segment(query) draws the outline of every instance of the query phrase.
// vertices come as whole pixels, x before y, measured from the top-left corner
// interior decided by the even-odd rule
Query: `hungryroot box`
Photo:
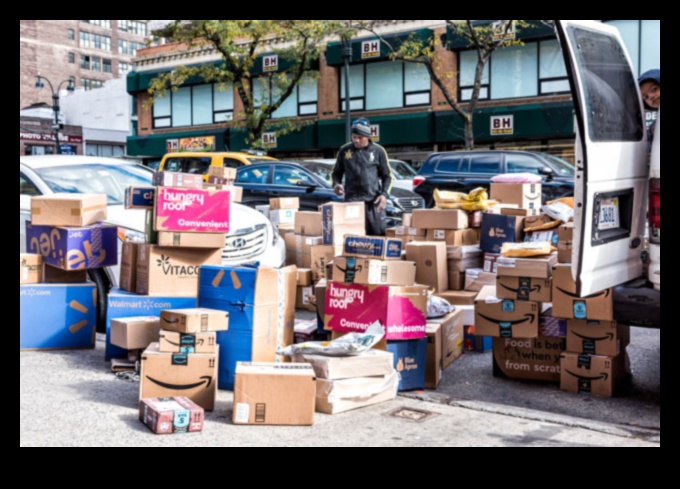
[[[411,261],[395,260],[384,261],[376,259],[366,259],[351,257],[340,256],[333,259],[333,279],[337,282],[362,284],[371,285],[399,285],[410,286],[415,284],[416,274],[416,263]]]
[[[502,256],[498,257],[496,273],[500,276],[513,277],[533,277],[546,279],[552,277],[552,268],[557,262],[557,253],[554,252],[550,254],[542,256],[521,258],[522,257],[510,257]]]
[[[217,362],[218,354],[203,354],[199,353],[181,354],[159,352],[159,343],[153,342],[144,351],[141,358],[140,385],[139,399],[154,397],[168,397],[184,395],[207,411],[212,411],[216,400],[218,375]]]
[[[138,249],[137,272],[137,293],[142,294],[171,296],[197,295],[199,269],[202,264],[218,264],[222,262],[221,249],[188,248],[172,247],[161,247],[156,245],[142,244]]]
[[[330,203],[319,206],[322,216],[323,244],[327,245],[342,246],[344,243],[344,234],[358,234],[360,235],[365,233],[365,211],[363,202],[350,202],[348,203]]]
[[[174,232],[158,231],[157,244],[160,246],[198,248],[223,248],[225,244],[226,233],[210,233],[188,232]]]
[[[217,353],[217,347],[216,332],[212,331],[192,333],[181,333],[176,331],[160,330],[158,339],[159,345],[159,351],[173,353]]]
[[[414,242],[406,244],[406,255],[408,260],[416,263],[416,282],[433,288],[435,292],[442,292],[448,290],[447,255],[447,247],[445,243],[424,241],[425,242]]]
[[[146,349],[150,343],[159,341],[160,321],[157,316],[136,316],[138,317],[118,318],[112,318],[110,326],[110,334],[111,344],[127,350]]]
[[[460,209],[415,209],[412,211],[411,224],[412,228],[451,230],[469,228],[469,223],[468,212]]]
[[[422,285],[400,286],[345,284],[332,281],[327,284],[324,322],[326,329],[342,332],[363,332],[376,320],[386,329],[385,339],[408,339],[425,337],[427,293],[427,287]]]
[[[195,189],[201,189],[204,181],[203,175],[177,172],[157,171],[153,175],[153,184],[160,187],[169,187]]]
[[[342,255],[347,257],[374,258],[381,260],[400,260],[402,253],[402,242],[398,239],[393,239],[385,237],[373,236],[345,235]]]
[[[305,236],[292,233],[287,233],[284,238],[286,250],[286,263],[290,265],[295,265],[301,268],[312,268],[311,250],[315,246],[321,245],[323,240],[321,236],[311,237],[313,236]]]
[[[31,222],[35,225],[58,226],[69,226],[80,227],[104,221],[107,217],[107,196],[103,194],[56,193],[49,195],[34,196],[31,200]]]
[[[615,356],[621,353],[630,342],[630,326],[621,324],[614,321],[603,321],[579,319],[568,319],[566,333],[567,343],[566,351],[574,353],[579,353],[596,355]]]
[[[365,376],[332,380],[317,378],[316,399],[315,412],[335,414],[395,399],[400,377],[391,366],[391,373],[373,376]]]
[[[199,308],[179,309],[167,309],[160,312],[160,326],[162,330],[175,331],[183,333],[192,333],[212,331],[224,331],[228,329],[229,313],[221,310],[198,307]]]
[[[583,298],[576,296],[576,284],[572,277],[570,264],[556,264],[553,269],[553,284],[552,293],[553,315],[557,317],[580,319],[589,319],[607,321],[613,321],[613,289],[610,288]]]
[[[616,394],[628,370],[628,358],[627,353],[623,352],[615,357],[564,352],[561,358],[561,364],[560,389],[565,391],[604,397],[610,397]]]
[[[503,376],[516,379],[535,380],[554,382],[560,382],[560,358],[565,349],[565,339],[539,335],[534,338],[492,338],[493,348],[493,364],[494,372],[500,372]]]
[[[551,302],[552,294],[552,278],[547,278],[525,277],[503,276],[499,275],[496,280],[496,288],[497,296],[502,299],[508,299],[541,302]]]
[[[539,316],[540,312],[539,303],[528,301],[519,301],[498,298],[496,294],[496,288],[492,286],[484,286],[475,299],[475,330],[478,335],[509,338],[535,338],[538,334]]]
[[[262,266],[201,266],[198,296],[199,306],[225,311],[229,313],[229,330],[217,332],[217,341],[220,346],[219,371],[219,389],[233,390],[236,361],[256,361],[273,362],[281,360],[276,354],[277,349],[290,345],[294,340],[296,281],[297,270],[295,266],[278,269]]]
[[[294,230],[295,234],[307,236],[322,236],[323,232],[322,227],[322,216],[321,212],[298,211],[295,215],[294,220]]]
[[[20,253],[20,284],[37,283],[42,282],[43,276],[43,262],[42,255],[33,253]]]
[[[126,209],[153,209],[155,198],[155,187],[128,186],[125,190],[124,205]]]
[[[297,363],[309,363],[313,368],[317,378],[329,380],[336,380],[349,378],[388,375],[394,372],[393,359],[393,353],[375,349],[371,349],[358,355],[347,356],[343,357],[334,357],[315,354],[296,353],[293,357],[293,361]]]
[[[154,230],[159,231],[179,231],[228,233],[230,220],[230,200],[229,191],[223,190],[210,190],[181,188],[159,187],[156,193],[156,200],[154,210]]]
[[[504,242],[521,242],[522,238],[523,224],[524,218],[520,216],[515,216],[487,213],[483,213],[480,235],[480,247],[483,251],[491,253],[499,253]]]
[[[315,373],[310,364],[302,363],[237,362],[234,383],[232,423],[236,424],[265,425],[312,425],[314,420],[316,385]]]
[[[490,199],[497,201],[502,204],[517,204],[520,208],[529,210],[531,215],[536,215],[540,212],[542,205],[542,187],[540,183],[491,183],[490,188]]]
[[[569,263],[572,261],[573,239],[573,221],[559,226],[558,232],[558,242],[557,246],[558,250],[558,263]]]
[[[195,432],[203,430],[204,416],[204,409],[185,396],[172,396],[174,397],[150,398],[145,398],[140,400],[139,405],[139,419],[155,433],[160,434]]]
[[[299,197],[281,197],[277,198],[269,198],[270,206],[270,210],[290,209],[297,210],[300,206],[300,202]]]
[[[65,270],[84,269],[112,266],[118,263],[117,249],[118,243],[117,226],[96,224],[78,227],[53,226],[49,225],[37,225],[30,221],[26,221],[26,250],[30,253],[42,254],[44,262]]]
[[[95,284],[91,282],[74,284],[20,284],[20,350],[29,349],[70,349],[95,347],[95,337],[97,302],[97,289]]]

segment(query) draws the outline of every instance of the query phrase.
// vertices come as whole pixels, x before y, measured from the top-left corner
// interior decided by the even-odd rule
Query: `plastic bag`
[[[495,183],[538,183],[542,182],[542,176],[532,173],[524,172],[522,173],[512,173],[500,174],[493,177],[492,176],[490,180]]]
[[[310,341],[287,346],[277,351],[277,355],[292,356],[296,354],[314,354],[337,357],[342,356],[353,356],[358,355],[370,349],[383,338],[385,331],[379,321],[375,321],[362,333],[351,332],[331,341]]]
[[[477,187],[467,194],[460,192],[434,190],[433,195],[435,202],[435,207],[443,209],[461,209],[469,211],[480,210],[487,210],[490,206],[486,189],[482,187]]]
[[[567,223],[573,219],[574,213],[573,208],[563,202],[553,201],[552,203],[544,205],[542,208],[542,212],[550,217],[554,219],[560,220],[565,223]]]
[[[442,317],[456,309],[448,301],[440,297],[433,295],[429,295],[427,302],[427,311],[426,315],[427,319],[437,318]]]

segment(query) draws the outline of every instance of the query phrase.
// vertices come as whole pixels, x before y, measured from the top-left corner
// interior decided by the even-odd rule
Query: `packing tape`
[[[85,207],[71,208],[70,212],[72,216],[77,216],[85,212],[89,212],[102,209],[106,209],[106,205],[92,205],[94,206]]]

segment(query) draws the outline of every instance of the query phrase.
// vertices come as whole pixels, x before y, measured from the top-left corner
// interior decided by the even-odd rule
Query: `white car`
[[[78,155],[20,156],[20,252],[26,252],[25,222],[30,219],[30,200],[32,196],[61,192],[106,194],[108,200],[107,223],[118,226],[119,247],[118,251],[120,264],[121,242],[125,239],[144,241],[145,210],[141,209],[125,209],[123,204],[125,189],[130,185],[150,186],[153,171],[143,166],[120,159]],[[237,203],[231,203],[231,230],[227,235],[222,253],[223,264],[235,265],[254,262],[274,267],[283,266],[285,259],[285,245],[278,232],[264,215],[253,209]],[[98,286],[99,307],[97,329],[102,332],[105,324],[106,294],[111,288],[119,285],[119,265],[110,267],[88,270],[89,276]]]
[[[413,178],[417,175],[417,171],[410,165],[404,161],[393,159],[388,159],[394,178],[392,184],[393,187],[401,188],[413,192]],[[323,159],[314,159],[306,160],[301,164],[314,163],[319,163],[329,168],[327,173],[325,168],[320,166],[314,169],[315,173],[324,178],[328,179],[327,176],[335,163],[336,160],[331,158],[327,158]]]

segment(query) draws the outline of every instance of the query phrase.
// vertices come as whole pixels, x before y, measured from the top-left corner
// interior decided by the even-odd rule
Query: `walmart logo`
[[[69,308],[77,312],[81,315],[87,315],[89,311],[88,307],[87,307],[78,301],[72,299],[69,304]],[[75,334],[83,328],[88,325],[88,319],[86,318],[75,323],[71,324],[68,328],[71,333]]]

